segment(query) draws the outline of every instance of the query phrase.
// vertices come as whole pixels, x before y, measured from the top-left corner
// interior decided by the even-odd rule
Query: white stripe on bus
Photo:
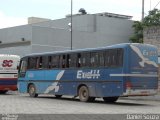
[[[117,76],[115,77],[122,76],[123,78],[123,76],[136,77],[158,77],[158,75],[144,74],[110,74],[110,76]]]

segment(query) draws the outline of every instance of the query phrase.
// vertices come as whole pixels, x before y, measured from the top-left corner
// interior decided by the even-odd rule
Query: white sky
[[[64,18],[66,14],[70,14],[70,6],[71,0],[1,0],[0,9],[0,28],[10,27],[15,26],[26,24],[27,24],[27,18],[30,17],[39,17],[52,19],[57,19]],[[133,16],[133,20],[140,20],[141,18],[142,4],[142,0],[73,0],[73,14],[78,13],[79,8],[84,8],[87,12],[91,14],[95,13],[108,12]],[[157,5],[156,9],[157,8],[160,9],[160,5],[159,0],[145,0],[145,15],[147,15],[149,10],[152,9]]]

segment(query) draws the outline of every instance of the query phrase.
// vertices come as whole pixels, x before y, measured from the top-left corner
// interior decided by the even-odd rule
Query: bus
[[[157,64],[158,60],[158,56],[157,49],[154,45],[135,43],[123,43],[99,48],[92,48],[77,50],[71,50],[56,52],[36,53],[24,56],[20,61],[20,65],[18,81],[18,87],[20,93],[28,93],[32,97],[36,97],[40,94],[52,94],[59,98],[63,95],[67,95],[75,97],[79,97],[80,101],[87,102],[91,102],[95,100],[95,98],[103,98],[104,102],[116,102],[119,97],[124,96],[145,96],[154,95],[157,93],[158,81],[158,66]]]
[[[10,91],[15,91],[17,90],[17,86],[18,72],[18,67],[20,60],[20,56],[16,55],[0,54],[0,92],[1,94],[5,94],[7,91],[12,90]]]

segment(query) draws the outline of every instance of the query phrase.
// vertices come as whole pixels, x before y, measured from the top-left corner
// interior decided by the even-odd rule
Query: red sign
[[[3,60],[2,66],[5,67],[11,67],[13,62],[13,60]]]

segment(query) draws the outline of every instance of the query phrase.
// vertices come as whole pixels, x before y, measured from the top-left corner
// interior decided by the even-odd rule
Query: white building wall
[[[66,50],[70,49],[71,45],[71,35],[69,29],[68,23],[70,22],[70,18],[65,18],[63,19],[55,20],[51,21],[38,23],[29,25],[25,25],[11,28],[1,29],[0,32],[0,41],[3,41],[0,45],[1,53],[5,54],[6,53],[14,54],[16,53],[19,55],[23,56],[27,54],[39,52],[57,51],[62,50]],[[113,44],[128,42],[129,42],[129,38],[132,34],[133,32],[132,27],[133,21],[116,18],[112,18],[108,17],[93,15],[84,15],[80,16],[74,16],[73,19],[73,30],[72,43],[73,49],[90,48],[101,47]],[[12,43],[14,43],[14,47],[13,45]]]

